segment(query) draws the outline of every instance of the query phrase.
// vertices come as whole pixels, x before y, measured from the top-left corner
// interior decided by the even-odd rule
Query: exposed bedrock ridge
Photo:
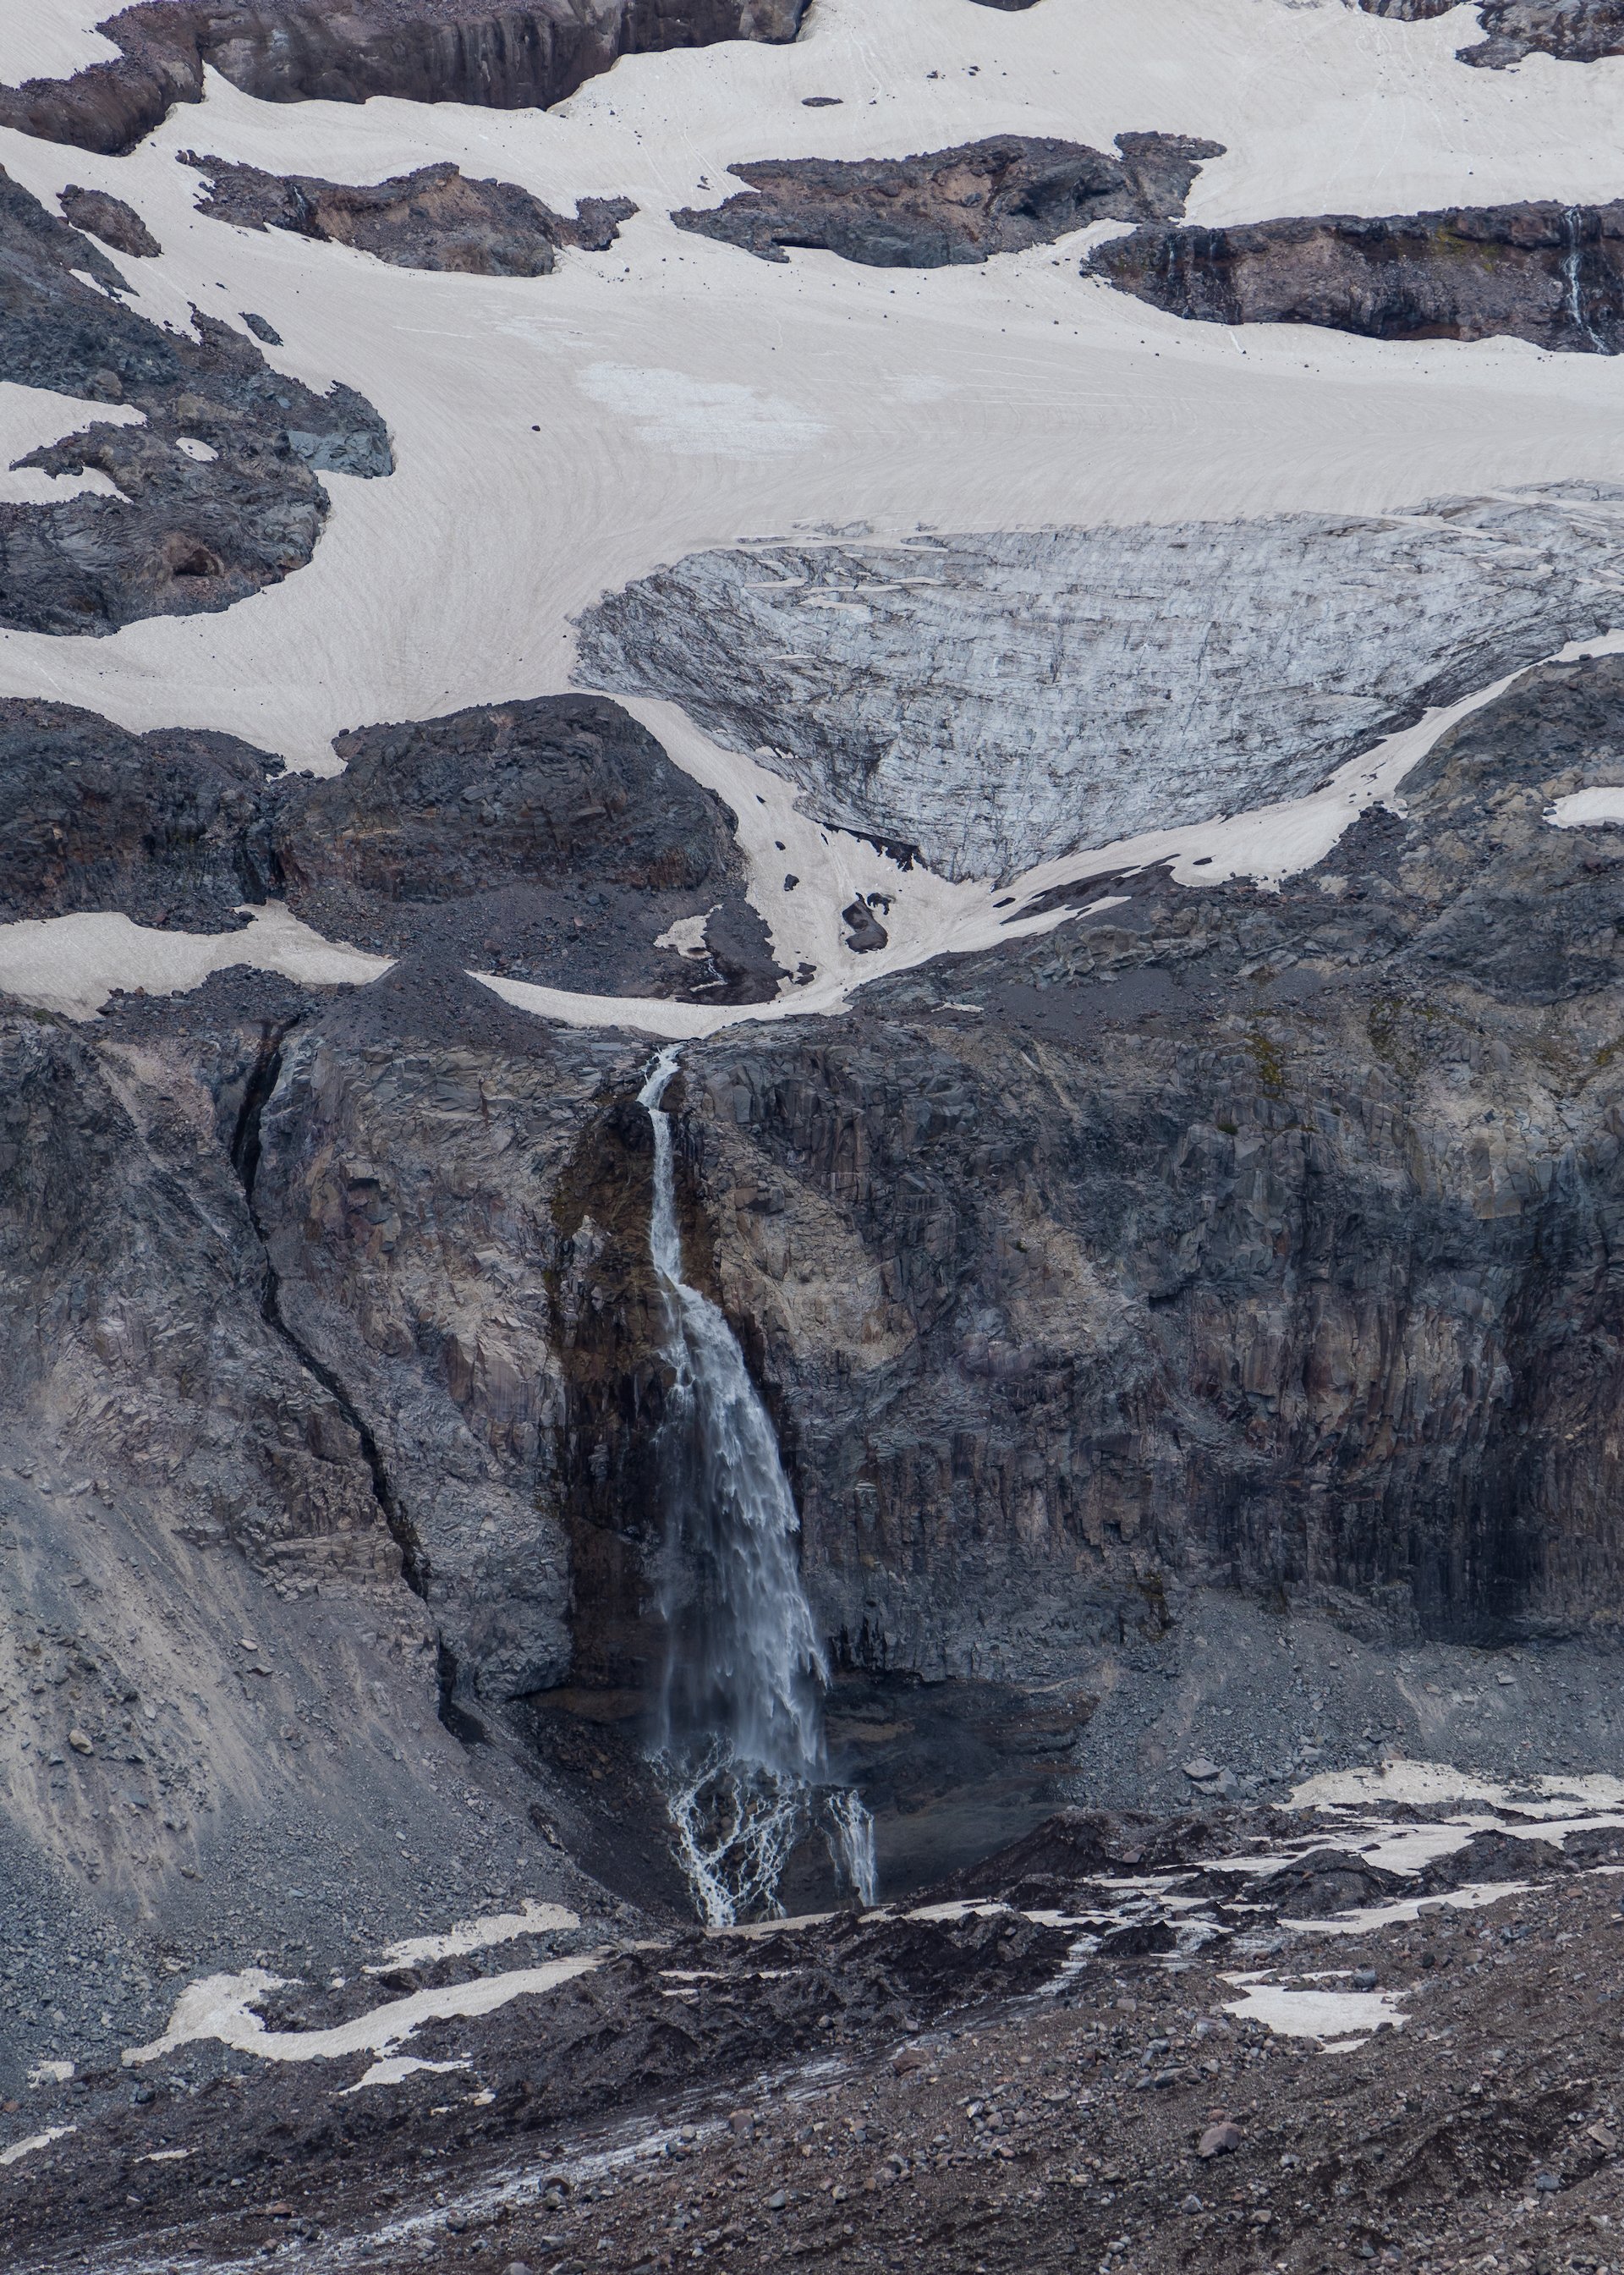
[[[228,325],[193,310],[194,336],[161,328],[125,304],[125,281],[100,247],[0,172],[0,379],[140,411],[139,424],[96,423],[19,461],[50,473],[103,472],[122,495],[79,495],[46,505],[0,504],[0,626],[55,633],[107,633],[143,616],[223,609],[309,562],[330,504],[321,472],[388,475],[393,464],[386,427],[373,405],[342,383],[320,395],[268,365],[256,344]]]
[[[1624,776],[1624,661],[1542,669],[1452,732],[1406,786],[1406,817],[1372,809],[1326,863],[1272,895],[1238,884],[1190,893],[1155,869],[1114,884],[1129,904],[1054,934],[875,983],[840,1024],[728,1031],[689,1049],[673,1103],[695,1248],[747,1347],[774,1416],[803,1516],[807,1591],[839,1657],[867,1667],[1055,1679],[1069,1651],[1114,1632],[1122,1601],[1200,1579],[1323,1602],[1354,1621],[1473,1639],[1616,1627],[1624,1550],[1615,1410],[1624,1377],[1624,1293],[1617,1266],[1624,1135],[1624,836],[1551,828],[1552,797]],[[629,1115],[581,1149],[591,1196],[574,1198],[613,1301],[576,1310],[568,1375],[577,1531],[576,1665],[611,1688],[648,1659],[646,1413],[656,1374],[649,1309],[636,1299],[639,1133]]]
[[[840,825],[918,845],[930,865],[948,876],[1008,876],[1067,851],[1301,794],[1384,735],[1613,621],[1624,490],[1573,484],[1505,499],[1438,501],[1390,518],[1303,515],[1234,522],[935,536],[901,542],[777,544],[692,555],[604,599],[582,619],[580,676],[595,687],[675,699],[721,744],[761,756],[805,790],[812,809]]]
[[[207,178],[198,211],[255,231],[274,228],[359,250],[398,267],[490,276],[530,276],[551,274],[560,248],[605,249],[636,208],[627,199],[582,199],[573,219],[560,215],[518,185],[494,179],[471,179],[451,162],[434,164],[373,185],[346,185],[299,176],[278,176],[243,163],[185,152],[180,159]]]
[[[1167,218],[1180,215],[1201,162],[1224,154],[1222,144],[1148,132],[1117,136],[1118,156],[1061,140],[1008,135],[903,158],[845,162],[814,158],[736,164],[729,171],[752,186],[714,209],[680,209],[671,216],[679,228],[729,242],[765,259],[783,261],[787,247],[816,247],[870,266],[923,268],[971,262],[1054,239],[1101,221]]]
[[[1478,12],[1479,26],[1487,36],[1481,43],[1457,50],[1458,60],[1480,67],[1500,69],[1520,63],[1529,53],[1540,52],[1560,60],[1584,63],[1624,52],[1624,0],[1485,0]],[[1357,0],[1363,11],[1410,21],[1428,19],[1447,13],[1459,0]]]
[[[19,699],[0,699],[0,921],[117,910],[140,923],[204,932],[239,928],[241,906],[278,897],[319,932],[386,956],[427,957],[584,992],[684,995],[713,1002],[770,999],[779,980],[766,926],[750,904],[730,811],[674,765],[654,737],[612,701],[570,695],[477,708],[434,721],[359,729],[336,738],[347,771],[326,781],[282,773],[280,761],[223,735],[172,729],[135,737],[90,711]],[[683,919],[699,931],[687,954],[655,943]]]
[[[36,79],[0,92],[0,125],[107,154],[127,153],[179,103],[201,101],[206,64],[259,100],[364,102],[374,96],[519,109],[555,104],[627,54],[693,47],[740,37],[782,43],[796,37],[808,0],[533,0],[497,9],[463,0],[148,0],[107,18],[98,27],[122,52],[116,60],[93,64],[60,81]]]
[[[1553,351],[1613,354],[1624,344],[1624,200],[1602,205],[1564,207],[1551,200],[1373,218],[1338,215],[1285,219],[1221,229],[1143,227],[1091,253],[1084,268],[1174,315],[1232,326],[1260,322],[1309,324],[1391,340],[1519,338]]]

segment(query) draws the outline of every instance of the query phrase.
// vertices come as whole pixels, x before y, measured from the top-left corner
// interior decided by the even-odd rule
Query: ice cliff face
[[[757,752],[802,787],[813,810],[843,826],[913,843],[948,876],[1011,875],[1071,850],[1302,793],[1385,733],[1602,626],[1611,617],[1624,492],[1581,485],[1520,498],[1438,501],[1381,519],[1304,517],[1243,523],[918,537],[904,546],[829,538],[692,556],[606,599],[582,624],[580,675],[607,690],[673,697],[731,748]]]

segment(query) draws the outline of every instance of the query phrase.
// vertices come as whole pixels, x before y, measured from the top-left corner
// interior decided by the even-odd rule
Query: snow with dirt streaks
[[[125,2066],[139,2066],[162,2058],[185,2044],[209,2039],[272,2062],[330,2060],[366,2052],[387,2055],[429,2021],[482,2016],[517,1998],[542,1994],[597,1968],[600,1958],[587,1954],[424,1990],[323,2029],[278,2031],[269,2029],[256,2008],[269,1993],[288,1987],[287,1981],[257,1968],[202,1978],[182,1992],[166,2030],[157,2041],[123,2052]]]

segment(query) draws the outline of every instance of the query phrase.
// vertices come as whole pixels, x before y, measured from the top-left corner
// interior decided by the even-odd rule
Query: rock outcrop
[[[615,703],[594,697],[561,696],[477,708],[438,720],[357,729],[336,738],[346,771],[326,780],[282,773],[281,761],[223,734],[170,729],[136,737],[92,712],[20,699],[0,702],[0,922],[101,911],[193,932],[240,929],[243,906],[278,899],[321,934],[375,951],[598,994],[678,995],[712,1003],[771,1000],[781,980],[766,925],[750,903],[731,812],[674,765],[655,738]],[[868,930],[885,937],[865,903]]]
[[[1479,25],[1487,36],[1480,43],[1457,50],[1458,60],[1478,67],[1502,69],[1516,64],[1530,53],[1542,53],[1561,61],[1586,63],[1624,53],[1624,0],[1484,0],[1478,11]],[[1357,0],[1363,11],[1414,22],[1446,14],[1460,0]]]
[[[1384,734],[1613,620],[1618,492],[1576,486],[1493,500],[1437,502],[1389,519],[1298,516],[1245,522],[774,544],[693,555],[603,600],[582,623],[581,675],[597,687],[676,699],[724,745],[756,752],[804,787],[812,810],[842,826],[918,846],[931,866],[951,875],[1008,876],[1069,850],[1299,794]]]
[[[187,152],[180,159],[206,177],[200,212],[255,231],[273,227],[321,241],[346,245],[397,267],[490,276],[532,276],[551,274],[561,247],[604,250],[636,208],[626,200],[583,199],[573,219],[557,215],[523,188],[505,181],[466,178],[454,163],[440,163],[372,185],[337,184],[304,176],[278,176],[251,166]]]
[[[1120,157],[1063,140],[1010,135],[903,158],[844,162],[815,158],[736,164],[729,170],[752,186],[714,209],[680,209],[671,216],[678,227],[738,246],[761,258],[782,261],[788,248],[822,248],[865,265],[922,268],[971,262],[1050,241],[1100,221],[1165,218],[1179,215],[1202,161],[1222,155],[1222,145],[1175,135],[1128,132],[1115,138]]]
[[[1260,322],[1310,324],[1391,340],[1520,338],[1551,351],[1613,354],[1624,344],[1624,200],[1603,205],[1564,207],[1549,201],[1376,218],[1341,215],[1287,219],[1227,228],[1141,228],[1091,253],[1084,269],[1174,315],[1230,326]]]
[[[616,704],[596,697],[561,696],[480,707],[433,721],[362,729],[336,738],[345,773],[321,782],[290,781],[268,797],[253,854],[276,893],[317,930],[387,954],[427,956],[588,994],[685,994],[710,1002],[770,1000],[779,982],[766,926],[744,899],[744,873],[728,808],[676,767],[653,736]],[[696,933],[690,954],[657,943],[684,919]]]
[[[109,155],[128,152],[180,103],[201,102],[206,66],[258,100],[364,102],[375,96],[421,102],[449,102],[511,110],[555,104],[625,55],[747,38],[785,42],[797,34],[807,0],[527,0],[501,8],[472,0],[349,0],[339,9],[315,0],[144,0],[110,17],[98,27],[121,51],[117,61],[91,64],[65,79],[0,89],[0,125]]]
[[[329,508],[322,472],[379,477],[393,471],[387,430],[374,408],[342,383],[320,395],[268,366],[253,342],[226,324],[194,310],[192,334],[163,329],[125,304],[126,282],[98,246],[0,172],[0,378],[140,412],[139,424],[97,423],[20,461],[52,474],[100,471],[123,495],[79,495],[48,505],[0,504],[0,626],[54,633],[107,633],[144,616],[222,609],[308,563]]]
[[[158,257],[162,248],[139,214],[125,201],[107,193],[70,185],[62,191],[59,201],[64,218],[72,226],[97,238],[113,250],[132,258]]]
[[[178,729],[133,736],[97,714],[63,705],[12,699],[0,700],[0,923],[113,909],[146,926],[175,926],[192,932],[235,929],[240,904],[265,898],[265,881],[249,847],[266,785],[282,763],[223,734]]]

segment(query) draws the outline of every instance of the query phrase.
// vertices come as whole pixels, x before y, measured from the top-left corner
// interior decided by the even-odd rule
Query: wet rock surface
[[[582,619],[580,674],[607,691],[670,697],[725,746],[757,753],[805,790],[809,810],[848,828],[918,846],[931,866],[950,876],[1011,876],[1048,857],[1308,791],[1377,737],[1612,622],[1620,495],[1599,486],[1575,485],[1497,500],[1435,500],[1393,518],[1297,516],[1236,523],[936,536],[872,543],[845,533],[695,554],[605,597]],[[1288,661],[1277,634],[1284,617],[1295,628]]]
[[[1486,0],[1477,11],[1484,40],[1457,50],[1459,60],[1482,68],[1504,69],[1515,65],[1530,54],[1544,54],[1563,62],[1589,63],[1624,52],[1624,6],[1620,0]],[[1357,0],[1366,12],[1412,21],[1428,19],[1448,12],[1458,0]]]
[[[752,186],[713,210],[682,209],[671,216],[678,227],[737,246],[764,259],[782,261],[788,247],[816,247],[867,265],[922,268],[981,261],[1056,238],[1104,220],[1141,220],[1180,215],[1201,162],[1222,155],[1222,145],[1149,132],[1117,136],[1118,156],[1066,141],[1011,135],[900,159],[848,162],[809,159],[736,164],[729,170]]]
[[[1084,272],[1095,275],[1174,315],[1232,326],[1258,322],[1311,324],[1392,340],[1521,338],[1552,352],[1616,353],[1624,341],[1624,201],[1566,208],[1552,202],[1446,210],[1373,219],[1346,215],[1282,220],[1223,229],[1141,229],[1094,252]]]
[[[615,241],[620,223],[636,210],[626,199],[582,200],[573,219],[559,215],[516,184],[466,178],[454,163],[436,164],[372,185],[344,185],[301,176],[277,176],[249,165],[183,152],[181,160],[205,177],[200,212],[255,231],[271,228],[352,247],[397,267],[487,276],[533,276],[551,274],[559,249],[571,246],[601,252]]]
[[[106,633],[144,617],[223,609],[308,563],[330,506],[321,473],[388,476],[393,463],[385,424],[369,404],[341,382],[320,395],[268,366],[256,345],[227,324],[193,310],[191,332],[166,330],[125,305],[126,283],[97,243],[52,215],[19,184],[0,173],[0,378],[86,398],[87,427],[28,455],[23,463],[49,474],[101,472],[121,495],[80,495],[49,505],[0,504],[0,626],[61,634]],[[140,413],[137,424],[94,419],[98,402]]]
[[[1603,1630],[1616,1595],[1609,1410],[1617,1358],[1606,1231],[1615,1176],[1618,859],[1611,832],[1552,828],[1552,798],[1624,775],[1624,667],[1611,660],[1544,669],[1446,736],[1406,786],[1403,814],[1372,808],[1323,865],[1269,894],[1239,884],[1190,891],[1153,868],[1117,883],[1128,903],[1044,938],[876,983],[841,1024],[718,1035],[687,1052],[676,1111],[695,1207],[712,1228],[716,1282],[764,1380],[804,1518],[807,1590],[840,1659],[941,1675],[1061,1668],[1065,1650],[1167,1625],[1161,1587],[1201,1577],[1374,1613],[1462,1642]],[[609,1495],[623,1448],[605,1429]]]
[[[180,103],[203,100],[205,67],[217,70],[242,92],[266,102],[400,100],[459,102],[510,110],[557,103],[625,54],[704,45],[730,38],[792,41],[799,27],[806,0],[532,0],[507,10],[480,6],[479,0],[352,0],[340,11],[312,0],[230,0],[200,6],[195,0],[147,0],[108,17],[99,27],[121,51],[117,61],[88,65],[69,79],[0,89],[0,125],[110,155],[128,152]]]

